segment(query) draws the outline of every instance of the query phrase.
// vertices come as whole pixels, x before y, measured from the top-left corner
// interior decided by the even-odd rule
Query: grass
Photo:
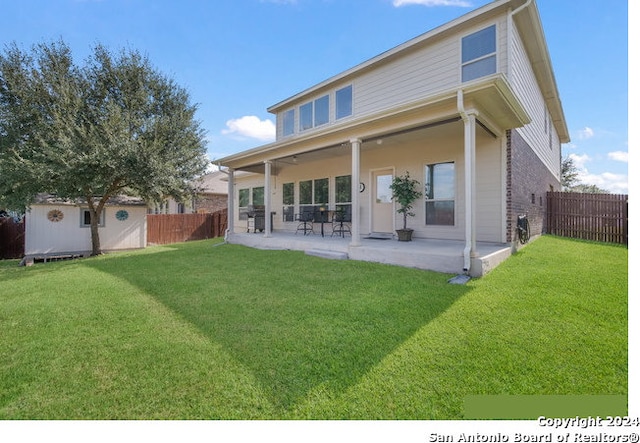
[[[259,251],[235,245],[212,246],[218,241],[200,241],[19,269],[16,261],[0,261],[0,419],[461,419],[465,396],[483,394],[627,394],[627,248],[544,236],[527,246],[488,275],[463,286],[447,284],[448,275],[370,263],[327,260],[289,251]]]

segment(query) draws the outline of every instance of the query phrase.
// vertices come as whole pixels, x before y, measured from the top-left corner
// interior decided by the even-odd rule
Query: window
[[[294,183],[283,183],[283,221],[294,221]]]
[[[90,227],[91,225],[90,210],[88,209],[80,209],[80,226],[83,227]],[[104,227],[105,225],[105,213],[104,209],[100,215],[100,219],[98,223],[99,228],[100,227]]]
[[[294,127],[295,113],[294,109],[293,109],[286,111],[283,115],[283,134],[284,136],[291,135],[294,133]]]
[[[425,201],[426,225],[454,225],[455,219],[454,215],[455,205],[455,166],[453,162],[427,165],[425,169]]]
[[[350,85],[336,91],[336,119],[340,119],[352,115],[352,86]]]
[[[322,179],[318,179],[314,180],[314,205],[328,205],[329,199],[329,181],[327,177]]]
[[[314,103],[310,102],[300,106],[300,131],[303,131],[312,128],[313,124],[313,104]]]
[[[255,206],[264,206],[264,187],[256,187],[252,188],[252,204]]]
[[[239,220],[247,220],[247,208],[250,203],[250,188],[245,188],[243,189],[239,189],[238,193],[239,209]]]
[[[329,97],[330,96],[326,95],[314,101],[314,126],[319,126],[325,124],[329,122]]]
[[[347,175],[345,176],[339,176],[335,178],[335,186],[334,190],[335,194],[335,199],[336,211],[342,211],[345,216],[344,221],[351,221],[351,175]]]
[[[329,96],[326,95],[311,102],[306,103],[300,106],[300,123],[299,127],[300,131],[311,129],[311,128],[325,124],[329,122]]]
[[[252,188],[244,188],[238,190],[238,196],[239,218],[241,220],[247,220],[248,216],[248,208],[250,205],[257,206],[264,206],[264,187],[254,187]]]
[[[315,218],[317,217],[316,221],[319,221],[320,214],[316,214],[316,209],[321,206],[327,206],[329,201],[328,178],[321,178],[323,179],[308,180],[299,182],[300,206],[300,213],[313,213]]]
[[[462,81],[464,82],[492,74],[496,73],[496,26],[494,25],[462,38]]]

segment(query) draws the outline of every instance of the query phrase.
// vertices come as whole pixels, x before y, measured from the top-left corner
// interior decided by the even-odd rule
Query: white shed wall
[[[25,255],[50,253],[91,251],[91,238],[90,227],[81,227],[81,207],[68,205],[38,205],[32,206],[25,218]],[[99,228],[101,246],[104,251],[141,248],[146,247],[146,206],[110,206],[105,209],[105,226]],[[64,215],[63,219],[57,222],[48,221],[47,214],[54,209],[59,209]],[[127,219],[123,221],[117,220],[115,213],[122,208],[130,214]]]

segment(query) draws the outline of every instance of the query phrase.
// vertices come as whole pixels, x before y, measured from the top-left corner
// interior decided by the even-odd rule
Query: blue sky
[[[124,47],[138,50],[149,57],[153,65],[185,87],[199,106],[198,118],[208,133],[208,150],[211,160],[273,141],[275,118],[265,109],[296,93],[489,2],[484,0],[47,0],[3,1],[0,40],[2,47],[14,41],[27,50],[36,43],[62,39],[70,46],[79,64],[87,57],[97,42],[116,50]],[[572,141],[563,146],[563,156],[571,155],[581,172],[582,181],[618,193],[628,193],[628,159],[628,72],[627,1],[580,0],[537,0]]]

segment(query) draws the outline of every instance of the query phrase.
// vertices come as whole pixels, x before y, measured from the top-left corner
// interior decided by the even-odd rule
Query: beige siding
[[[344,79],[338,84],[332,85],[331,89],[323,89],[301,99],[295,103],[295,133],[299,135],[299,106],[329,93],[330,103],[329,124],[302,132],[306,134],[329,127],[335,123],[335,91],[350,84],[353,86],[353,115],[337,122],[354,118],[359,118],[433,96],[444,91],[449,91],[461,86],[461,39],[465,36],[494,24],[497,28],[497,72],[505,72],[507,64],[507,23],[505,14],[488,20],[483,21],[459,34],[452,34],[438,40],[429,41],[428,45],[419,45],[408,53],[386,60],[385,63],[376,65],[350,80]],[[282,115],[293,107],[288,107],[277,115],[277,129],[278,139],[282,138]]]
[[[502,167],[501,145],[500,140],[488,136],[478,127],[478,141],[476,151],[476,235],[478,241],[502,241],[502,223],[504,212],[505,198],[502,197],[502,183],[504,179],[504,171]]]
[[[516,93],[522,101],[532,119],[531,123],[522,128],[516,129],[522,136],[546,166],[556,177],[560,178],[560,144],[557,132],[551,121],[544,98],[540,89],[523,45],[522,40],[515,27],[511,38],[512,50],[511,54],[510,81]]]
[[[425,221],[425,208],[424,197],[415,203],[415,216],[408,219],[408,227],[414,229],[416,238],[464,239],[464,146],[462,121],[448,125],[449,129],[441,134],[439,129],[429,131],[422,137],[409,143],[395,144],[388,139],[379,147],[372,143],[366,144],[361,151],[361,174],[357,181],[365,183],[365,191],[360,193],[361,233],[366,234],[371,232],[371,192],[373,171],[390,168],[397,174],[407,171],[424,186],[426,165],[444,162],[454,162],[456,169],[456,201],[454,226],[426,226]],[[477,240],[501,242],[502,222],[504,200],[501,186],[504,177],[501,159],[501,140],[486,133],[481,127],[477,128]],[[334,208],[334,178],[338,176],[351,175],[351,158],[350,149],[345,149],[344,154],[309,163],[279,168],[277,161],[273,169],[278,172],[272,179],[272,211],[276,212],[274,219],[274,230],[295,231],[297,222],[282,222],[282,188],[284,183],[294,183],[296,212],[299,204],[298,185],[300,181],[324,178],[329,178],[330,207]],[[257,174],[236,179],[235,198],[237,203],[239,189],[264,186],[264,176]],[[236,211],[235,232],[246,232],[246,221],[239,219]],[[395,229],[402,227],[402,215],[395,213]]]
[[[45,253],[91,251],[91,236],[89,227],[81,227],[81,208],[77,206],[65,205],[33,205],[31,209],[26,215],[25,250],[25,255]],[[146,207],[140,206],[106,207],[105,218],[105,226],[99,228],[102,249],[106,251],[112,250],[142,248],[146,247]],[[48,221],[47,214],[53,209],[59,209],[64,215],[63,219],[57,222]],[[129,216],[125,221],[116,220],[115,214],[119,209],[124,209],[128,212]]]
[[[361,116],[370,114],[427,96],[456,86],[459,81],[460,52],[459,45],[459,38],[455,36],[421,49],[407,56],[396,59],[375,70],[368,72],[354,80],[354,116]]]

